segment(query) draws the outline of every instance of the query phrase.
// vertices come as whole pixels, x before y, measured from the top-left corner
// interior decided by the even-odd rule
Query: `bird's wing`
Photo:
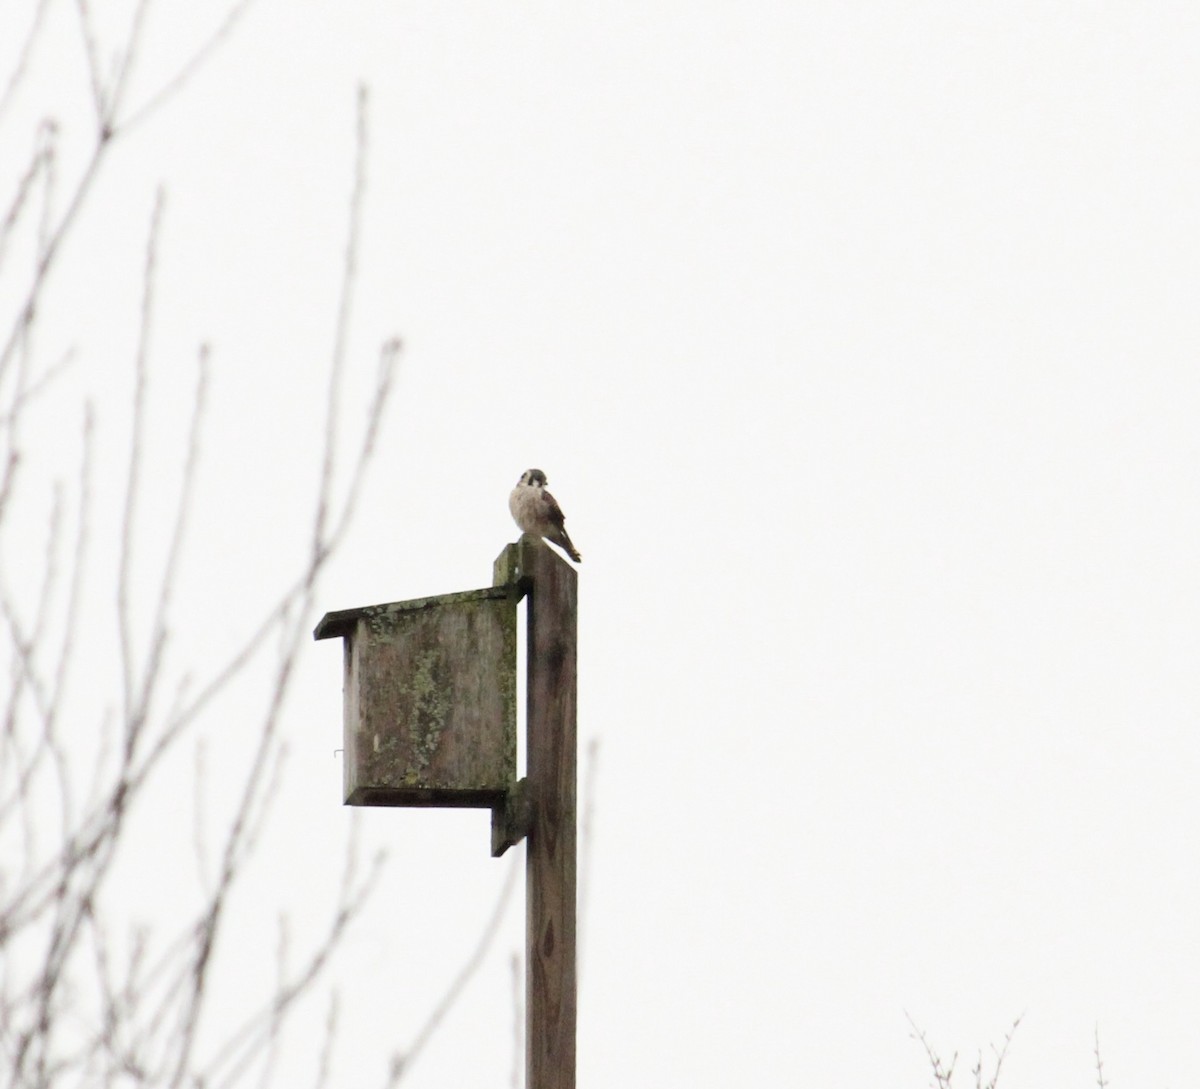
[[[543,489],[542,494],[544,511],[543,512],[546,518],[552,525],[561,530],[564,528],[565,519],[562,511],[557,502],[551,494]]]

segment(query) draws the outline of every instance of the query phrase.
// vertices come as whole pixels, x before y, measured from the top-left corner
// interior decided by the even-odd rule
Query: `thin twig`
[[[115,132],[117,123],[116,117],[128,86],[129,82],[142,41],[146,15],[150,5],[150,0],[139,0],[135,8],[125,46],[118,59],[106,110],[100,117],[100,130],[102,139],[106,139]]]
[[[69,348],[61,357],[38,376],[29,380],[24,388],[15,393],[7,412],[0,419],[0,426],[10,428],[14,427],[20,415],[31,402],[51,388],[53,383],[75,363],[77,356],[76,348]]]
[[[134,540],[142,463],[142,446],[145,423],[149,345],[153,308],[158,238],[164,205],[164,195],[161,187],[156,194],[145,251],[142,298],[136,350],[133,398],[133,414],[121,530],[117,594],[117,620],[123,684],[123,702],[127,753],[135,751],[140,722],[145,705],[141,699],[135,704],[134,659],[131,607],[129,597],[134,560]],[[143,698],[149,674],[148,668],[142,687]]]
[[[391,1060],[388,1083],[389,1089],[399,1083],[463,993],[470,980],[481,966],[497,935],[516,882],[518,871],[518,857],[514,855],[504,882],[488,919],[472,952],[437,1003],[405,1052],[395,1054]]]
[[[157,596],[152,627],[151,646],[155,649],[142,680],[142,689],[138,696],[137,706],[144,712],[151,695],[151,690],[157,678],[158,659],[166,643],[168,619],[189,515],[191,511],[207,399],[209,354],[207,345],[202,345],[199,353],[196,388],[189,428],[185,461],[167,555]]]
[[[936,1089],[948,1089],[952,1086],[954,1069],[958,1058],[957,1051],[953,1056],[948,1067],[944,1065],[940,1057],[929,1042],[925,1032],[918,1027],[909,1013],[905,1010],[905,1016],[912,1030],[911,1037],[921,1043],[934,1076]]]
[[[84,207],[105,158],[105,150],[111,146],[111,140],[102,137],[97,143],[78,181],[66,210],[47,239],[11,328],[0,354],[0,380],[4,377],[17,349],[33,321],[39,299],[62,246]]]
[[[268,1005],[250,1018],[215,1049],[213,1060],[197,1074],[197,1083],[217,1089],[233,1085],[264,1044],[271,1021],[278,1011],[286,1010],[309,989],[326,965],[346,929],[367,902],[382,870],[383,856],[377,854],[373,860],[371,871],[363,881],[356,881],[356,850],[347,850],[347,859],[337,908],[324,939],[312,954],[306,966],[279,990]]]
[[[125,133],[145,121],[172,97],[183,89],[211,57],[216,53],[232,34],[237,25],[253,5],[256,0],[239,0],[230,9],[217,29],[167,81],[154,92],[139,106],[119,121],[120,132]]]
[[[322,1047],[319,1059],[314,1089],[324,1089],[329,1083],[329,1079],[332,1067],[333,1046],[336,1038],[339,1008],[338,993],[335,991],[330,994],[328,1011],[325,1024]]]
[[[324,552],[331,551],[339,545],[347,531],[357,507],[358,498],[366,475],[365,470],[375,451],[375,444],[382,426],[383,415],[391,390],[395,375],[397,363],[404,344],[397,338],[393,338],[382,344],[376,376],[376,384],[368,409],[368,416],[350,482],[339,513],[323,547]]]
[[[99,52],[87,0],[76,0],[76,7],[80,31],[83,43],[97,124],[100,130],[108,126],[110,114],[100,68]]]
[[[44,25],[44,18],[49,6],[49,0],[39,0],[34,12],[26,38],[17,56],[17,60],[4,91],[0,96],[0,118],[1,120],[15,96],[16,91],[27,70],[37,36]]]
[[[272,1003],[263,1049],[264,1054],[259,1083],[261,1089],[267,1089],[273,1076],[278,1057],[281,1040],[281,1033],[285,1009],[278,1000]],[[288,979],[287,957],[290,944],[287,917],[282,915],[279,920],[279,933],[276,952],[276,969],[277,973],[276,992],[277,997],[285,993]]]
[[[326,547],[326,528],[332,496],[340,410],[340,394],[342,387],[354,294],[357,281],[357,264],[366,176],[366,157],[368,142],[367,107],[367,90],[360,84],[357,101],[356,150],[350,213],[328,382],[325,437],[312,545],[313,556],[320,556]]]
[[[1107,1089],[1108,1083],[1104,1076],[1103,1070],[1104,1064],[1101,1057],[1097,1022],[1094,1027],[1094,1055],[1097,1078],[1097,1083],[1098,1089]]]
[[[31,197],[36,183],[40,180],[46,185],[46,178],[56,154],[58,128],[56,122],[46,119],[39,124],[35,134],[35,146],[27,167],[18,180],[16,190],[7,212],[0,224],[0,266],[3,266],[4,252],[8,241]]]
[[[991,1080],[987,1084],[986,1089],[995,1089],[999,1081],[1001,1069],[1016,1031],[1020,1024],[1024,1014],[1015,1019],[1012,1025],[1005,1035],[1003,1046],[999,1049],[992,1045],[992,1050],[996,1058],[995,1066]]]
[[[207,851],[203,831],[205,824],[204,796],[207,779],[204,741],[200,738],[195,745],[193,765],[193,848],[196,859],[199,879],[202,888],[210,894],[212,884]]]
[[[523,1055],[525,1030],[522,961],[518,952],[514,950],[510,958],[510,973],[512,1000],[513,1037],[512,1044],[513,1051],[510,1078],[510,1089],[519,1089]]]
[[[593,829],[596,782],[600,744],[599,738],[591,738],[586,749],[586,767],[583,786],[583,800],[580,824],[579,880],[578,886],[576,975],[578,988],[583,958],[582,954],[586,931],[585,922],[589,900],[591,867],[594,850]]]

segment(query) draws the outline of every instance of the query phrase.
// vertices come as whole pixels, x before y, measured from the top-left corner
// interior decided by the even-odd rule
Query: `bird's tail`
[[[560,538],[555,543],[559,544],[574,562],[581,563],[581,556],[571,541],[565,530],[562,530]]]

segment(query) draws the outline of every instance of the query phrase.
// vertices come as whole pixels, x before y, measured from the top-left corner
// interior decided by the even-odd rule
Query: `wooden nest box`
[[[509,585],[327,613],[313,632],[316,639],[340,637],[344,639],[344,799],[348,805],[401,806],[501,807],[516,778],[516,635],[517,589]]]

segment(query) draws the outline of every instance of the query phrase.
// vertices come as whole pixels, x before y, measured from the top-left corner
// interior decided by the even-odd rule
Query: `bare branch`
[[[153,293],[155,282],[158,237],[164,205],[164,195],[161,187],[157,193],[146,244],[142,299],[135,362],[135,379],[133,395],[133,416],[122,522],[117,594],[117,618],[123,682],[123,700],[127,754],[134,751],[144,706],[140,698],[135,704],[134,689],[134,655],[129,594],[133,564],[134,532],[140,488],[150,330],[153,311]],[[149,678],[149,665],[142,686],[143,696]]]
[[[108,127],[109,119],[109,107],[104,89],[100,67],[99,53],[87,0],[76,0],[76,8],[81,36],[83,44],[98,129],[102,130]]]
[[[1006,1033],[1002,1047],[998,1049],[993,1044],[991,1046],[995,1059],[995,1065],[992,1076],[984,1089],[996,1089],[999,1080],[1001,1069],[1016,1031],[1024,1015],[1024,1013],[1015,1019],[1011,1027]]]
[[[209,351],[207,345],[202,345],[199,352],[196,389],[189,427],[185,461],[167,557],[164,566],[156,602],[151,639],[155,654],[142,680],[142,689],[138,696],[138,704],[142,714],[148,704],[157,675],[158,656],[166,643],[168,631],[167,624],[188,519],[191,509],[200,448],[200,442],[207,401]]]
[[[33,193],[35,185],[40,179],[44,185],[49,185],[46,180],[56,153],[58,131],[56,123],[51,120],[43,120],[38,126],[35,135],[35,145],[27,167],[18,180],[15,193],[3,220],[0,224],[0,267],[3,263],[5,248],[12,233]]]
[[[138,0],[133,16],[125,47],[116,64],[116,69],[106,110],[101,114],[100,125],[102,139],[113,134],[116,128],[116,115],[126,92],[142,39],[145,20],[151,0]]]
[[[600,740],[593,737],[588,744],[586,752],[586,766],[583,789],[583,800],[580,824],[580,843],[577,924],[577,987],[582,963],[583,940],[585,935],[585,921],[589,899],[589,884],[594,846],[593,840],[594,804]]]
[[[272,1003],[269,1013],[263,1048],[265,1054],[260,1077],[260,1089],[267,1089],[273,1074],[278,1057],[283,1019],[285,1011],[278,1000]],[[279,933],[276,952],[277,975],[276,992],[277,997],[285,992],[288,978],[287,959],[289,944],[288,922],[285,916],[279,918]]]
[[[375,443],[382,424],[382,418],[394,379],[398,358],[403,346],[399,339],[393,338],[381,347],[375,387],[368,409],[368,417],[349,486],[332,530],[326,539],[323,548],[324,553],[331,551],[340,544],[352,520],[365,476],[366,467],[374,453]]]
[[[60,249],[85,205],[105,156],[105,150],[111,145],[110,134],[102,135],[81,174],[66,210],[55,228],[48,234],[21,305],[0,354],[0,380],[4,377],[16,351],[32,324],[40,297]]]
[[[332,1055],[338,1020],[339,1005],[337,993],[333,992],[330,996],[321,1052],[317,1072],[314,1089],[324,1089],[329,1083],[329,1078],[332,1066]]]
[[[201,884],[207,892],[211,892],[211,876],[209,866],[208,855],[203,832],[205,826],[204,813],[204,792],[207,780],[204,743],[202,739],[196,743],[194,755],[193,798],[193,848],[197,862],[197,868]]]
[[[357,259],[365,184],[368,137],[367,120],[367,89],[360,85],[357,101],[356,153],[349,223],[328,384],[325,438],[319,488],[319,496],[313,530],[312,552],[315,557],[320,556],[326,547],[326,528],[332,496],[340,410],[340,399],[354,293],[357,279]]]
[[[312,553],[246,639],[196,685],[187,674],[169,679],[165,665],[206,420],[208,348],[200,349],[197,386],[163,566],[152,581],[143,577],[139,542],[144,531],[146,437],[151,424],[151,353],[159,246],[165,203],[159,191],[148,228],[132,390],[133,426],[116,523],[118,708],[97,713],[96,749],[68,744],[63,723],[81,625],[92,528],[96,457],[92,409],[86,405],[78,491],[59,484],[43,567],[29,587],[0,585],[0,638],[8,638],[11,681],[0,727],[0,813],[13,850],[0,885],[0,946],[28,971],[0,973],[0,1046],[11,1087],[47,1089],[54,1084],[230,1086],[253,1065],[269,1081],[287,1014],[313,986],[377,880],[380,859],[364,881],[355,876],[352,850],[332,921],[323,939],[293,962],[285,920],[281,927],[276,992],[201,1063],[196,1060],[209,1041],[201,1032],[234,887],[261,835],[287,754],[281,736],[284,704],[311,615],[317,581],[349,525],[378,436],[400,353],[398,340],[383,345],[357,442],[347,442],[349,474],[335,481],[342,452],[341,392],[345,384],[366,175],[366,93],[361,91],[349,234],[335,330],[319,497],[314,505]],[[57,127],[43,121],[32,158],[17,170],[15,194],[0,226],[0,252],[28,223],[36,229],[32,265],[8,292],[16,314],[0,345],[0,443],[0,516],[19,508],[37,474],[20,475],[24,410],[73,362],[73,349],[48,368],[34,360],[35,319],[47,284],[85,210],[114,137],[153,112],[192,76],[249,9],[253,0],[234,3],[221,27],[174,77],[119,125],[143,41],[151,0],[140,0],[111,71],[89,0],[75,0],[75,12],[99,133],[56,216]],[[108,882],[137,802],[165,758],[222,690],[276,646],[257,738],[226,832],[215,849],[213,877],[165,940],[138,926],[123,948],[113,936]],[[6,107],[28,61],[49,0],[42,0],[0,109]],[[203,752],[197,746],[196,851],[204,876]],[[316,1084],[329,1082],[337,1009],[331,1002]],[[44,816],[47,799],[61,807],[60,828],[48,832]],[[175,701],[165,710],[161,696],[169,686]]]
[[[278,989],[270,1004],[253,1016],[214,1050],[214,1057],[199,1075],[200,1083],[218,1089],[231,1085],[260,1051],[268,1039],[272,1020],[290,1007],[308,990],[324,968],[349,924],[363,908],[381,873],[383,856],[377,854],[373,860],[371,871],[362,882],[356,880],[357,854],[354,839],[347,854],[337,908],[323,941],[310,957],[304,968]]]
[[[1098,1089],[1107,1089],[1108,1083],[1104,1076],[1103,1068],[1104,1066],[1101,1056],[1097,1023],[1094,1027],[1094,1056]]]
[[[929,1042],[924,1031],[918,1028],[910,1015],[905,1011],[905,1016],[912,1030],[910,1037],[920,1042],[924,1050],[934,1077],[934,1089],[952,1089],[954,1071],[958,1057],[957,1051],[947,1066]],[[978,1053],[976,1061],[972,1068],[972,1074],[976,1089],[996,1089],[1003,1064],[1016,1031],[1024,1015],[1016,1018],[1005,1036],[1003,1046],[998,1048],[991,1044],[991,1049],[995,1058],[995,1065],[990,1079],[985,1082],[983,1069],[982,1052]]]
[[[906,1010],[905,1016],[912,1030],[911,1038],[920,1042],[924,1050],[935,1080],[933,1084],[936,1089],[948,1089],[952,1086],[954,1069],[958,1056],[956,1051],[948,1066],[944,1065],[940,1057],[929,1042],[924,1031],[919,1028]]]
[[[58,361],[50,365],[41,375],[27,381],[24,387],[15,392],[8,410],[0,419],[0,426],[13,430],[20,415],[31,402],[51,388],[55,380],[65,373],[76,360],[76,349],[70,349],[62,355]]]
[[[56,486],[44,554],[46,560],[31,628],[26,632],[6,586],[0,579],[0,612],[7,626],[18,672],[14,682],[5,719],[4,737],[6,754],[16,756],[15,792],[0,804],[0,820],[14,805],[27,806],[29,785],[43,759],[48,755],[53,756],[57,767],[62,769],[65,759],[59,746],[54,727],[58,696],[56,688],[41,677],[35,655],[46,639],[59,571],[59,554],[62,535],[62,489]],[[30,695],[39,720],[35,746],[31,754],[23,758],[17,732],[17,720],[22,696],[27,691]],[[69,822],[69,808],[63,809],[64,828]],[[61,791],[64,807],[68,791]]]
[[[26,72],[36,39],[44,24],[44,18],[49,6],[49,0],[38,0],[25,41],[18,53],[16,63],[2,94],[0,94],[0,119],[2,119],[14,98],[17,89]]]
[[[511,1089],[520,1089],[522,1062],[524,1046],[524,1003],[522,961],[520,955],[514,950],[510,958],[510,971],[513,1023],[513,1036],[512,1045],[513,1051],[510,1078]]]
[[[136,109],[120,122],[120,128],[123,133],[140,124],[158,110],[187,84],[230,37],[237,25],[253,5],[256,0],[239,0],[230,9],[219,27],[180,68],[175,75],[164,84]]]
[[[474,949],[458,973],[451,982],[408,1048],[406,1052],[393,1054],[387,1084],[389,1089],[399,1083],[463,993],[468,983],[481,966],[497,935],[519,872],[515,854],[490,916],[484,926]]]

